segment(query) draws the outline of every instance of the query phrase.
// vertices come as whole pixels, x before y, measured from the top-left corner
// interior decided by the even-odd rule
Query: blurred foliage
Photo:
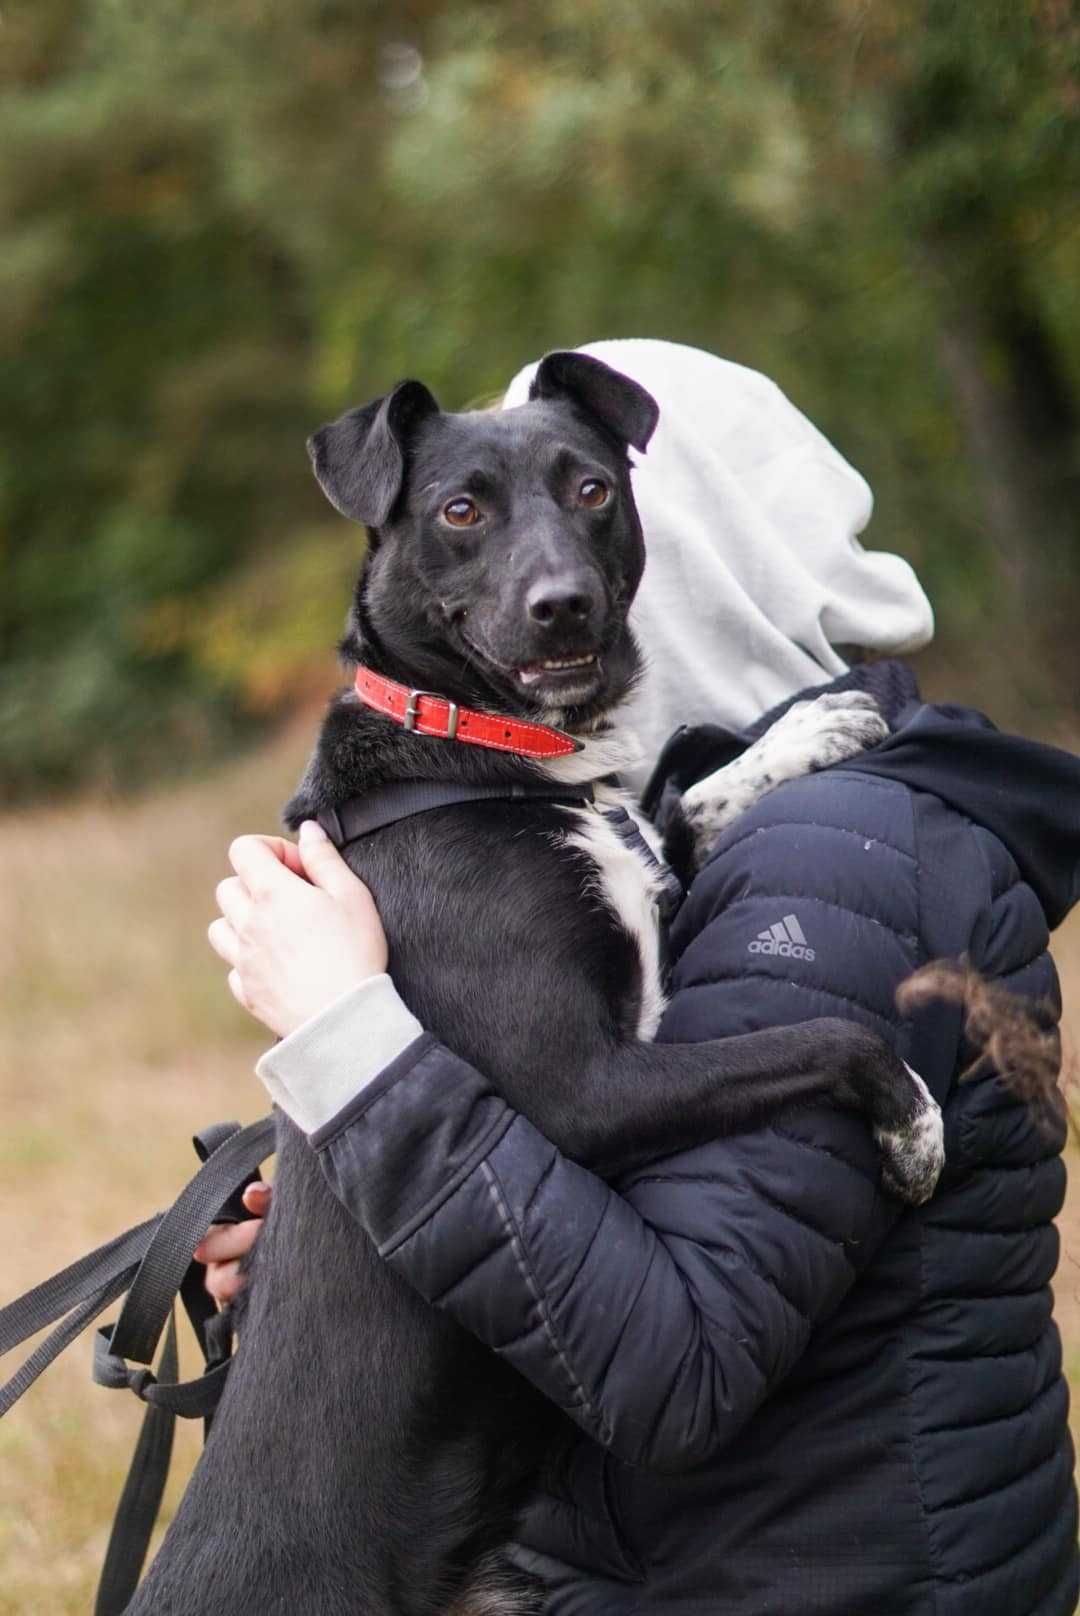
[[[771,373],[870,478],[879,499],[870,542],[908,554],[932,590],[950,663],[1019,711],[1069,702],[1078,684],[1080,579],[1080,20],[1070,0],[680,0],[419,0],[394,7],[354,0],[12,0],[0,24],[0,521],[0,777],[9,796],[97,777],[120,782],[210,749],[293,699],[338,631],[361,537],[328,517],[308,472],[302,441],[317,421],[409,374],[421,374],[451,407],[496,392],[521,363],[546,349],[608,335],[650,334],[700,344]]]

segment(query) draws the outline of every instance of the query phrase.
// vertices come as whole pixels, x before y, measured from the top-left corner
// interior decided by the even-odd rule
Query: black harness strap
[[[673,870],[655,854],[630,813],[623,806],[613,805],[600,810],[625,845],[636,854],[656,880],[656,900],[661,920],[668,924],[680,906],[685,895],[681,881]]]
[[[591,784],[574,787],[561,786],[555,782],[529,781],[486,785],[424,780],[391,782],[374,788],[362,796],[354,797],[317,814],[318,821],[332,841],[340,848],[401,820],[428,811],[468,802],[542,800],[569,806],[589,805],[594,800]]]
[[[391,782],[318,813],[318,821],[339,850],[398,821],[424,812],[468,802],[540,800],[567,807],[597,807],[591,782],[573,788],[543,781],[482,785],[426,780]],[[597,809],[654,876],[657,884],[657,899],[661,920],[669,922],[684,898],[682,885],[675,873],[653,853],[630,813],[623,806],[611,805]]]

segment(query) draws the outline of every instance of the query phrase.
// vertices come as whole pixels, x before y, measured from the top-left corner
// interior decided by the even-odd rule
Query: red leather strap
[[[457,741],[539,760],[566,756],[582,749],[582,744],[564,731],[518,719],[485,713],[454,703],[438,693],[416,690],[377,674],[361,665],[357,671],[354,682],[357,695],[368,706],[390,717],[407,729],[422,735]]]

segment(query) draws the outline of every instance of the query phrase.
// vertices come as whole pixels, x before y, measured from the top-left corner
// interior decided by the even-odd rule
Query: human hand
[[[230,845],[229,858],[236,875],[221,882],[215,892],[223,916],[212,922],[207,935],[216,952],[231,966],[227,984],[240,1004],[279,1037],[284,1037],[368,978],[387,970],[388,944],[371,894],[345,863],[318,823],[305,821],[296,845],[277,837],[241,836]]]
[[[241,1259],[249,1253],[261,1232],[264,1220],[269,1210],[272,1191],[270,1185],[260,1180],[248,1185],[242,1194],[243,1205],[253,1216],[236,1224],[214,1224],[193,1252],[194,1260],[206,1265],[205,1288],[217,1304],[222,1307],[233,1301],[246,1281],[240,1270]]]

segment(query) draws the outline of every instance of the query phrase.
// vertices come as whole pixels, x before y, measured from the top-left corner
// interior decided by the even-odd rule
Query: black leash
[[[218,1124],[196,1136],[194,1144],[204,1162],[170,1208],[99,1247],[0,1310],[0,1354],[8,1352],[48,1325],[61,1321],[0,1389],[0,1416],[6,1413],[45,1369],[116,1297],[127,1294],[116,1324],[98,1329],[94,1344],[93,1377],[100,1385],[132,1390],[148,1407],[114,1520],[95,1605],[95,1616],[120,1616],[136,1589],[168,1473],[176,1418],[203,1418],[207,1435],[231,1365],[232,1339],[228,1330],[208,1328],[219,1316],[204,1287],[204,1267],[192,1261],[192,1252],[213,1221],[239,1221],[248,1217],[240,1196],[275,1147],[274,1119],[269,1116],[242,1129],[235,1123]],[[187,1382],[180,1382],[174,1304],[179,1294],[204,1356],[204,1373]],[[166,1335],[156,1374],[150,1367],[163,1331]]]
[[[232,1362],[232,1335],[204,1289],[204,1270],[190,1255],[213,1222],[244,1220],[242,1193],[275,1147],[274,1119],[269,1116],[242,1129],[235,1123],[217,1124],[193,1140],[203,1164],[170,1208],[99,1247],[0,1310],[0,1356],[51,1324],[57,1325],[0,1389],[0,1416],[4,1415],[48,1366],[116,1298],[127,1293],[115,1325],[100,1327],[94,1337],[93,1379],[109,1389],[129,1389],[148,1406],[117,1508],[95,1602],[95,1616],[121,1616],[137,1586],[169,1471],[176,1418],[202,1418],[207,1436]],[[541,780],[488,786],[434,781],[393,782],[319,813],[318,819],[338,848],[409,816],[463,802],[540,800],[570,807],[596,807],[592,785],[568,787]],[[653,854],[629,812],[613,804],[598,809],[656,877],[664,918],[683,895],[676,878]],[[203,1373],[186,1383],[179,1380],[175,1302],[179,1294],[205,1359]],[[156,1373],[150,1367],[164,1330],[165,1338]]]

